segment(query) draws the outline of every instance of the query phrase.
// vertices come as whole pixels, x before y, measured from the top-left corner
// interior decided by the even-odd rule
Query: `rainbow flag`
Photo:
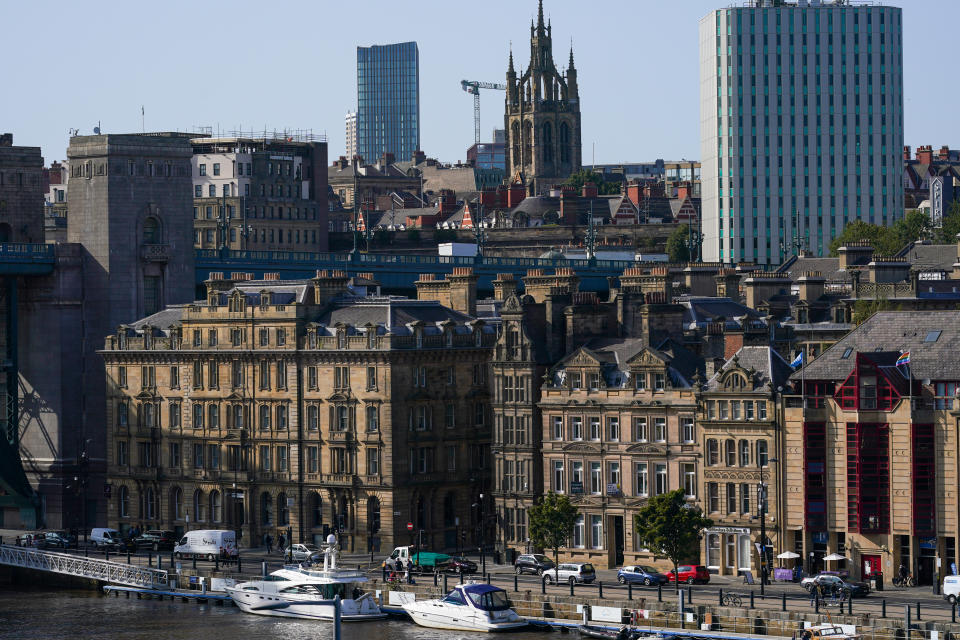
[[[910,352],[908,351],[906,352],[902,352],[896,362],[896,366],[899,367],[904,365],[908,365],[910,362]]]

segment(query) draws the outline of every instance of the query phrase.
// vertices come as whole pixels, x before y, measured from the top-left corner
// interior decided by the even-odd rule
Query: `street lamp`
[[[479,493],[479,502],[471,505],[475,507],[479,507],[479,541],[480,549],[481,567],[482,575],[486,575],[485,564],[484,541],[484,520],[483,505],[484,493]]]
[[[767,495],[767,486],[763,479],[763,466],[759,455],[757,455],[757,464],[760,476],[760,482],[758,488],[758,508],[760,520],[761,536],[761,556],[760,560],[761,564],[761,575],[760,590],[761,596],[765,596],[765,585],[767,580],[768,570],[768,555],[766,531]],[[768,464],[778,462],[777,458],[767,458]]]

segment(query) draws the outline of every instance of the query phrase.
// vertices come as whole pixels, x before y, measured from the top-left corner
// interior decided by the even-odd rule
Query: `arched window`
[[[314,491],[310,496],[310,504],[309,502],[311,517],[311,527],[318,528],[322,526],[322,499],[320,494]]]
[[[380,500],[376,497],[369,497],[367,503],[367,526],[370,534],[376,534],[380,529]]]
[[[119,517],[124,518],[129,517],[129,506],[130,508],[129,489],[125,486],[121,486],[118,493],[119,509]]]
[[[566,163],[571,161],[571,149],[570,132],[568,124],[565,122],[561,122],[558,129],[560,156],[560,161]]]
[[[183,493],[181,487],[174,487],[170,493],[170,516],[171,520],[179,521],[184,519]]]
[[[756,456],[758,465],[762,467],[767,466],[769,462],[768,451],[768,444],[766,440],[758,440],[756,446]]]
[[[206,512],[204,494],[202,490],[198,489],[194,492],[193,508],[194,512],[194,520],[197,522],[203,522],[206,518]]]
[[[512,151],[512,163],[514,167],[521,165],[522,161],[521,154],[521,132],[520,123],[515,121],[512,125],[511,133]]]
[[[523,162],[525,166],[531,163],[532,155],[532,145],[533,131],[532,122],[526,121],[523,125]]]
[[[217,523],[222,522],[222,508],[221,495],[219,491],[215,490],[211,492],[209,499],[209,510],[211,521]]]
[[[273,525],[273,503],[272,498],[269,493],[265,492],[261,494],[260,504],[261,518],[261,523],[264,525]]]
[[[143,226],[143,244],[160,244],[160,226],[158,220],[152,217],[149,217],[145,219]]]
[[[289,509],[287,499],[287,495],[284,493],[280,493],[277,498],[277,526],[285,526],[289,524]]]
[[[740,466],[746,467],[750,465],[750,446],[748,440],[739,440],[739,450]]]
[[[542,124],[542,133],[540,142],[540,146],[542,150],[542,159],[544,163],[552,163],[553,159],[553,143],[552,139],[553,133],[552,123],[548,122]]]
[[[736,460],[737,453],[736,452],[736,442],[732,439],[725,440],[725,462],[726,466],[736,466],[737,461]]]
[[[269,430],[271,427],[271,413],[269,405],[261,405],[259,408],[259,414],[260,430]]]

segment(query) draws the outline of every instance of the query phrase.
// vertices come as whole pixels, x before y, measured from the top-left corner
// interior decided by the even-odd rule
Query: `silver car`
[[[554,583],[567,582],[571,584],[582,583],[592,583],[596,578],[596,574],[592,563],[562,563],[555,569],[550,569],[543,572],[543,579],[549,584]]]
[[[314,544],[293,544],[284,551],[284,556],[294,562],[303,562],[318,563],[322,561],[322,553]]]

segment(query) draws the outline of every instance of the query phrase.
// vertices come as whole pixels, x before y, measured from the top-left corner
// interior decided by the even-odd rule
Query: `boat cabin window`
[[[463,595],[459,590],[453,590],[445,596],[442,600],[442,602],[458,605],[466,605]]]
[[[502,591],[493,591],[482,593],[468,593],[469,597],[474,606],[482,610],[489,611],[495,611],[509,609],[506,593]]]
[[[246,586],[242,589],[245,591],[259,591],[259,588],[254,586]]]
[[[303,584],[301,585],[296,585],[284,588],[279,592],[284,593],[295,593],[316,595],[321,593],[321,592],[317,585],[309,584]]]

